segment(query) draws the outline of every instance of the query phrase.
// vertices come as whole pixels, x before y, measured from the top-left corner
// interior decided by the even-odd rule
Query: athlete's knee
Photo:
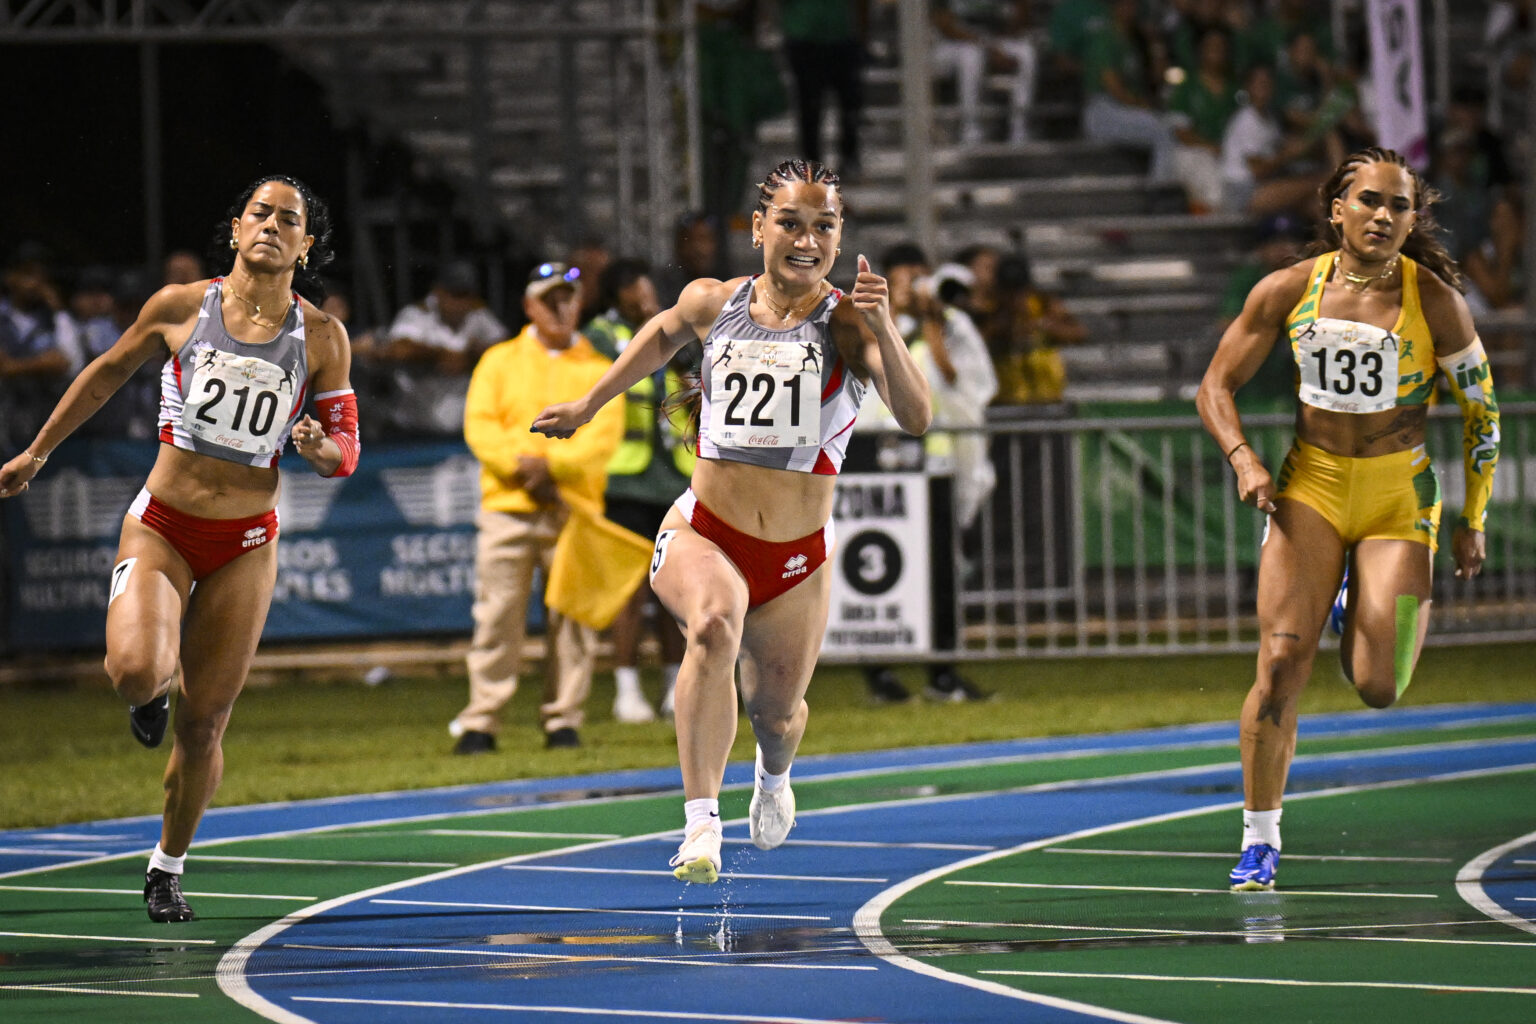
[[[173,654],[154,650],[149,644],[141,647],[131,646],[124,650],[109,650],[104,660],[104,667],[115,691],[132,705],[144,704],[155,698],[176,672],[176,660]]]
[[[766,702],[749,702],[747,711],[754,734],[760,738],[765,737],[782,738],[794,729],[796,721],[808,707],[802,699],[796,706],[787,712],[777,705],[770,705]]]
[[[187,757],[209,757],[219,749],[230,717],[230,709],[226,708],[213,712],[198,712],[181,703],[177,708],[174,726],[175,741]]]
[[[1376,709],[1386,708],[1395,703],[1399,695],[1396,680],[1387,675],[1360,678],[1354,681],[1355,688],[1362,701],[1369,707]]]
[[[689,617],[684,629],[688,647],[699,649],[708,654],[728,653],[733,660],[739,647],[742,633],[742,616],[735,609],[710,604]]]
[[[1278,693],[1299,691],[1308,678],[1315,655],[1315,645],[1304,642],[1298,634],[1281,631],[1276,631],[1265,637],[1260,647],[1258,682]]]

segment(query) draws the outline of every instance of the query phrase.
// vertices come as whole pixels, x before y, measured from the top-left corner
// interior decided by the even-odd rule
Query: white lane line
[[[716,967],[745,967],[775,969],[858,971],[878,970],[874,965],[843,965],[764,963],[749,962],[754,958],[784,955],[775,951],[711,954],[715,959],[693,956],[687,957],[556,954],[469,949],[383,946],[377,947],[284,943],[281,948],[333,952],[361,952],[373,955],[406,953],[471,957],[488,957],[500,960],[564,963],[591,963],[608,962],[624,964],[646,963]],[[863,952],[862,947],[839,947],[836,952],[849,951]]]
[[[15,885],[0,885],[0,890],[24,892],[39,892],[142,895],[142,889],[127,889],[84,887],[29,886]],[[184,891],[184,895],[189,897],[308,902],[318,898],[313,896],[303,896]]]
[[[1485,851],[1464,865],[1456,874],[1456,890],[1465,902],[1490,918],[1509,926],[1536,935],[1536,921],[1532,921],[1510,912],[1489,896],[1484,887],[1485,874],[1500,858],[1536,840],[1536,832],[1531,832]]]
[[[1011,970],[980,970],[983,975],[1033,977],[1200,983],[1265,985],[1306,988],[1359,988],[1490,994],[1536,995],[1536,988],[1399,982],[1343,981],[1311,981],[1291,979],[1217,976],[1181,976],[1123,973],[1066,972]]]
[[[949,850],[958,851],[989,851],[996,848],[990,845],[947,843],[850,841],[796,839],[787,839],[780,846],[791,846],[837,848],[878,849]],[[725,837],[723,841],[726,844],[749,845],[753,842],[750,838],[739,838]]]
[[[86,834],[63,832],[52,832],[50,833],[35,833],[27,838],[42,840],[89,843],[96,842],[110,842],[126,840],[137,841],[137,837],[130,834]]]
[[[1067,884],[960,880],[946,880],[943,884],[958,886],[1067,890],[1159,892],[1195,895],[1202,894],[1218,894],[1226,896],[1245,895],[1225,889],[1213,889],[1193,887],[1173,887]],[[1274,896],[1339,896],[1360,897],[1437,899],[1437,894],[1426,894],[1283,889],[1273,891]]]
[[[44,984],[29,985],[25,984],[0,984],[0,990],[18,990],[113,996],[176,998],[199,998],[199,993],[132,991],[106,990],[81,986],[48,985]]]
[[[596,833],[579,833],[503,830],[441,829],[431,829],[409,830],[417,834],[441,836],[456,836],[502,838],[536,838],[586,840],[622,839],[622,834]],[[389,834],[403,834],[398,831]]]
[[[198,862],[206,861],[219,862],[329,866],[400,867],[446,868],[458,866],[456,862],[366,860],[321,859],[254,856],[197,854],[195,858]]]
[[[1240,855],[1241,851],[1217,852],[1164,851],[1051,847],[1040,852],[1059,854],[1077,854],[1171,858],[1230,859],[1234,856]],[[1330,855],[1312,855],[1287,853],[1283,855],[1287,862],[1302,860],[1321,861],[1384,862],[1419,863],[1452,863],[1452,858],[1424,857]]]
[[[1515,859],[1512,864],[1523,866],[1536,866],[1536,859]]]
[[[629,1010],[599,1007],[553,1006],[531,1004],[473,1003],[415,1000],[398,1000],[296,996],[293,1001],[369,1006],[457,1010],[488,1010],[522,1013],[538,1013],[693,1021],[738,1022],[745,1024],[841,1024],[834,1020],[814,1018],[691,1012],[664,1010]]]
[[[510,864],[502,866],[502,870],[517,871],[545,871],[613,875],[630,875],[663,877],[676,880],[674,874],[668,870],[609,868],[577,866],[529,864]],[[736,872],[721,872],[720,879],[730,878],[814,882],[840,882],[870,884],[884,884],[888,882],[888,878],[847,876],[794,875]]]
[[[191,944],[202,945],[217,945],[216,940],[204,939],[192,939],[167,936],[158,938],[72,934],[68,933],[43,933],[16,931],[0,931],[0,937],[10,937],[56,939],[108,942],[119,942],[185,945]]]
[[[718,911],[646,910],[635,909],[512,904],[391,899],[369,899],[372,904],[494,910],[652,916],[671,917],[692,917],[771,920],[830,921],[831,917],[823,916],[726,913]]]
[[[95,856],[99,854],[99,850],[64,849],[52,847],[40,847],[0,847],[0,855],[38,855],[61,856]]]
[[[1052,931],[1110,933],[1085,939],[1065,939],[1074,942],[1116,940],[1140,936],[1177,937],[1262,937],[1266,939],[1294,936],[1335,941],[1366,941],[1437,944],[1469,946],[1508,946],[1536,951],[1536,944],[1519,941],[1360,935],[1321,935],[1315,933],[1328,930],[1351,930],[1365,928],[1407,927],[1420,928],[1433,926],[1418,922],[1396,925],[1350,925],[1264,928],[1252,931],[1232,929],[1224,930],[1200,930],[1071,925],[1047,923],[966,921],[935,919],[904,919],[905,924],[972,928],[1003,929],[1013,928]],[[1479,922],[1449,922],[1445,924],[1487,924]]]

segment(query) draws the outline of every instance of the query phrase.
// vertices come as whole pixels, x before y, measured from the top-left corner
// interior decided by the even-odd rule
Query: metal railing
[[[1026,654],[1077,655],[1249,651],[1254,643],[1258,560],[1265,516],[1236,500],[1234,478],[1195,415],[1171,417],[1083,418],[988,425],[998,487],[970,530],[955,534],[951,553],[955,563],[954,615],[959,628],[958,657],[984,659]],[[1433,410],[1428,441],[1444,496],[1440,552],[1436,557],[1430,644],[1536,638],[1536,457],[1531,446],[1536,404],[1521,402],[1502,408],[1503,447],[1489,516],[1487,564],[1476,581],[1459,581],[1450,570],[1449,539],[1463,495],[1459,414],[1454,407]],[[1244,415],[1246,436],[1274,473],[1293,437],[1289,414]]]

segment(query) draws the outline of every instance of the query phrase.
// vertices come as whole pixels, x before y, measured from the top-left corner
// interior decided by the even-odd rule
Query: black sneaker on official
[[[545,732],[545,749],[576,748],[581,746],[579,735],[576,729],[571,727],[563,727]]]
[[[907,702],[911,697],[910,691],[900,681],[890,668],[882,668],[866,674],[866,680],[868,695],[871,702],[877,704],[898,704]]]
[[[144,898],[149,918],[157,923],[176,923],[194,920],[195,915],[182,894],[179,875],[150,867],[145,876]]]
[[[465,731],[459,737],[453,749],[453,753],[457,755],[470,755],[493,752],[497,749],[494,735],[478,731]]]
[[[924,695],[926,699],[936,702],[981,702],[991,700],[993,695],[981,689],[957,672],[945,671],[933,677],[925,688]]]
[[[170,698],[169,693],[140,706],[129,706],[130,729],[134,737],[139,743],[148,748],[156,748],[162,741],[168,724]]]

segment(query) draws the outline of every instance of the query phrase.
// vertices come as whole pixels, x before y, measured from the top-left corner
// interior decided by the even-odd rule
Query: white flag
[[[1371,50],[1371,77],[1375,101],[1378,140],[1381,145],[1403,154],[1412,166],[1422,170],[1429,161],[1425,100],[1424,61],[1417,0],[1368,0],[1367,10]]]

